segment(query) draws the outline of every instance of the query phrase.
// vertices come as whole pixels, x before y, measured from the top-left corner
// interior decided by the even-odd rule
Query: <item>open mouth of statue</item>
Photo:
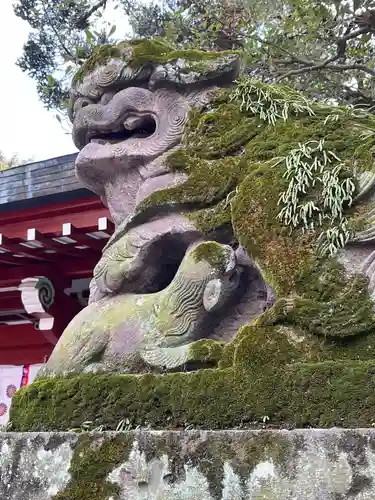
[[[145,139],[150,137],[156,132],[156,122],[154,117],[147,115],[149,116],[133,116],[129,117],[120,124],[107,129],[95,130],[90,130],[86,132],[85,137],[80,138],[82,147],[90,143],[95,143],[103,145],[112,144],[116,144],[124,142],[130,139]]]

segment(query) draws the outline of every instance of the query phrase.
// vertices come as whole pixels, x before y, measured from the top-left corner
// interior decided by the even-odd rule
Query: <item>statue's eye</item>
[[[74,105],[73,114],[75,117],[79,110],[89,105],[93,104],[93,103],[90,99],[86,98],[78,98]]]

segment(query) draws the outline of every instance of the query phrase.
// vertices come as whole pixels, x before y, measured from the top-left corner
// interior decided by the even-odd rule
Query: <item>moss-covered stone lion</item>
[[[169,181],[153,189],[145,190],[127,210],[122,208],[112,246],[136,228],[168,214],[183,218],[167,234],[183,234],[186,240],[178,251],[177,267],[189,245],[201,238],[237,247],[248,267],[258,270],[267,285],[266,293],[260,285],[254,289],[262,296],[262,306],[250,314],[249,303],[257,303],[253,291],[243,310],[241,302],[229,321],[223,316],[215,336],[207,332],[189,348],[195,360],[214,362],[217,366],[188,373],[130,375],[126,374],[82,375],[63,378],[41,378],[34,384],[16,393],[12,410],[12,421],[14,430],[61,429],[78,426],[87,418],[113,429],[118,421],[126,417],[135,426],[150,425],[157,428],[181,428],[187,425],[210,429],[259,425],[266,421],[276,426],[371,426],[374,421],[375,327],[374,304],[375,291],[374,168],[375,117],[362,111],[309,101],[288,87],[266,84],[247,78],[238,78],[231,86],[225,79],[203,87],[210,90],[197,105],[189,106],[180,138],[158,153],[157,159]],[[145,48],[137,74],[140,80],[154,74],[163,75],[159,89],[171,88],[181,96],[198,92],[207,73],[206,62],[221,60],[223,72],[233,80],[239,75],[233,64],[241,58],[238,53],[200,56],[165,49],[154,57]],[[124,64],[123,50],[129,55],[129,45],[107,49],[104,59],[93,58],[75,79],[72,97],[74,103],[88,94],[97,76],[122,61],[121,79],[134,64]],[[94,295],[101,286],[101,276],[109,276],[110,294],[133,291],[127,283],[152,282],[161,269],[152,267],[152,280],[143,282],[141,265],[127,267],[117,282],[109,260],[98,266]],[[90,169],[93,165],[84,152],[78,162],[77,170],[82,179],[100,178],[105,162],[101,160],[94,176]],[[188,67],[179,61],[193,61],[187,86],[182,89],[175,67]],[[145,255],[145,263],[156,246],[136,243],[129,262],[137,255]],[[111,200],[117,199],[107,177],[101,194]],[[159,242],[177,242],[161,230]],[[112,162],[114,171],[124,173],[122,165],[134,165]],[[102,300],[104,287],[95,300]],[[225,337],[225,324],[232,333]],[[232,319],[241,315],[240,325]],[[96,103],[103,98],[95,94]]]

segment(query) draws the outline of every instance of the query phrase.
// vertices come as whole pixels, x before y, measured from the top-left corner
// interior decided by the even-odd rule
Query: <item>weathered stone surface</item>
[[[188,176],[184,173],[173,171],[168,166],[169,154],[180,147],[181,140],[190,112],[207,104],[212,98],[212,92],[219,86],[232,82],[239,72],[239,56],[236,52],[209,53],[187,50],[178,51],[158,40],[133,40],[110,47],[101,47],[79,71],[73,81],[71,91],[70,114],[73,125],[73,140],[80,151],[75,164],[78,179],[86,186],[102,196],[105,200],[116,226],[115,234],[107,246],[98,268],[114,267],[115,260],[110,255],[117,250],[108,248],[122,237],[122,253],[127,254],[124,260],[118,259],[116,273],[119,278],[125,265],[127,272],[117,284],[117,290],[112,290],[111,284],[103,287],[103,280],[95,272],[90,301],[96,301],[109,294],[129,292],[142,293],[155,274],[160,273],[169,265],[169,255],[173,257],[173,249],[160,258],[156,258],[153,251],[159,242],[158,256],[164,240],[172,231],[186,249],[187,234],[195,230],[195,241],[203,239],[192,222],[187,219],[178,207],[171,206],[165,211],[152,210],[138,221],[137,211],[140,204],[149,196],[162,190],[175,188],[185,183]],[[159,284],[153,283],[154,288],[161,290]],[[135,245],[128,244],[136,238]]]
[[[76,170],[79,180],[106,199],[114,221],[118,224],[134,213],[147,185],[148,192],[182,183],[186,177],[170,171],[165,163],[166,153],[180,144],[189,113],[192,109],[202,107],[212,99],[212,91],[220,85],[233,81],[239,70],[239,56],[234,52],[215,54],[193,51],[177,51],[159,41],[138,40],[121,43],[107,53],[105,47],[99,50],[78,73],[72,84],[70,110],[73,127],[73,139],[80,152],[76,161]]]
[[[50,500],[67,485],[70,479],[69,468],[74,452],[73,447],[77,440],[77,436],[73,434],[62,434],[58,435],[44,434],[0,433],[0,495],[3,500]]]
[[[237,82],[233,89],[216,91],[212,80],[193,88],[198,79],[181,80],[176,86],[175,71],[184,67],[175,56],[170,62],[165,46],[153,62],[148,54],[133,65],[134,47],[121,47],[100,60],[91,60],[91,67],[73,83],[71,112],[77,144],[83,147],[77,161],[77,170],[83,181],[105,195],[118,227],[95,271],[88,320],[89,343],[76,343],[90,354],[80,367],[102,363],[106,350],[92,352],[92,345],[106,346],[106,339],[114,334],[110,308],[125,313],[117,304],[126,304],[130,294],[161,294],[170,284],[192,238],[214,240],[233,246],[242,245],[247,268],[252,269],[251,254],[279,300],[257,283],[242,302],[220,318],[220,328],[202,328],[198,336],[233,341],[222,348],[215,369],[191,373],[136,376],[108,375],[95,377],[85,374],[70,378],[43,380],[15,395],[14,417],[15,429],[64,429],[67,421],[79,425],[86,414],[113,430],[121,418],[128,418],[136,425],[183,428],[187,424],[218,429],[261,421],[265,413],[275,425],[288,423],[293,426],[373,425],[374,403],[373,381],[375,349],[373,293],[375,285],[373,167],[374,135],[362,136],[357,129],[375,129],[374,117],[351,110],[312,103],[291,90],[248,80]],[[95,310],[106,303],[105,325],[97,329],[90,312]],[[128,347],[135,337],[129,324],[116,347]],[[309,165],[292,162],[313,146]],[[203,340],[196,350],[204,361],[211,352]],[[338,253],[320,252],[319,244],[321,235],[327,248],[340,246]],[[155,87],[151,76],[156,68],[167,76]],[[177,133],[170,135],[169,115],[164,108],[171,104],[171,114]],[[223,68],[227,84],[236,73]],[[296,195],[288,206],[282,206],[289,193]],[[274,306],[261,315],[259,304]],[[268,120],[270,111],[276,110],[272,120]],[[75,338],[69,331],[68,344]],[[83,321],[76,330],[86,329]]]
[[[375,285],[374,116],[357,110],[308,101],[304,96],[282,85],[269,85],[251,78],[239,78],[231,89],[217,88],[231,83],[236,66],[214,64],[225,80],[205,78],[207,67],[222,59],[220,54],[206,54],[203,71],[195,58],[193,67],[185,62],[196,53],[179,54],[155,41],[143,40],[97,50],[73,84],[71,109],[77,143],[82,149],[75,166],[84,183],[94,181],[106,198],[118,226],[95,271],[90,302],[115,306],[130,294],[160,294],[174,279],[185,250],[185,236],[242,248],[247,269],[258,268],[258,279],[246,281],[254,288],[220,318],[220,328],[202,328],[198,337],[229,341],[216,356],[215,369],[197,370],[193,373],[136,376],[111,374],[96,378],[86,374],[52,380],[40,379],[34,386],[15,395],[14,420],[20,430],[38,429],[45,421],[48,429],[63,429],[65,420],[80,424],[83,412],[115,429],[119,419],[128,417],[135,425],[180,428],[189,423],[202,428],[229,428],[261,421],[265,413],[275,425],[287,423],[292,426],[373,425],[374,404],[373,378],[375,354]],[[91,329],[90,342],[100,343],[111,330],[111,322],[105,328]],[[204,362],[211,353],[210,342],[199,341],[193,350]],[[164,67],[167,77],[154,87],[151,76],[158,65]],[[78,391],[69,415],[61,409],[72,391]],[[60,411],[51,405],[42,411],[38,405],[53,394]],[[183,69],[192,74],[177,84],[173,74]],[[123,346],[133,337],[131,327],[123,330]],[[202,70],[203,80],[189,77]],[[147,50],[156,42],[156,54]],[[103,393],[107,405],[101,414]],[[160,279],[168,267],[168,280]],[[172,117],[176,134],[170,134]],[[104,350],[94,360],[101,363]],[[172,105],[170,114],[163,108]]]
[[[69,433],[47,434],[0,434],[0,495],[5,500],[207,500],[372,500],[375,496],[375,430],[354,430],[332,429],[323,431],[311,429],[290,431],[239,431],[211,432],[207,431],[163,432],[144,431],[140,432],[81,434]]]

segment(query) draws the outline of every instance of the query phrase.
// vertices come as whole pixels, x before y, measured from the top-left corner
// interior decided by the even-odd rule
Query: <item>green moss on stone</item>
[[[273,195],[277,204],[281,189],[287,185],[285,179],[278,179],[271,167],[276,159],[286,155],[300,143],[316,140],[325,139],[325,148],[333,152],[350,166],[354,165],[361,170],[372,170],[375,140],[372,136],[365,140],[356,126],[365,125],[375,128],[375,118],[370,116],[358,117],[343,112],[338,121],[326,121],[327,116],[337,111],[336,107],[312,105],[316,116],[302,115],[285,120],[278,120],[275,125],[269,125],[258,117],[240,111],[238,103],[229,101],[229,90],[219,90],[212,102],[202,110],[197,109],[191,110],[183,141],[182,148],[172,153],[167,159],[170,170],[184,171],[190,176],[184,184],[154,193],[141,203],[138,208],[139,213],[152,206],[175,205],[194,205],[199,209],[211,208],[222,201],[224,205],[226,197],[233,192],[255,168],[268,170],[268,179],[272,176]],[[218,218],[214,218],[210,228],[205,218],[204,228],[208,231],[214,229]],[[358,227],[363,224],[357,216]],[[194,214],[189,215],[194,219]]]
[[[256,466],[263,461],[271,461],[277,470],[286,474],[291,471],[291,461],[304,444],[303,438],[285,436],[269,431],[262,433],[247,433],[239,438],[235,431],[227,433],[218,433],[191,431],[188,436],[170,432],[152,433],[148,432],[142,433],[128,432],[125,436],[87,435],[82,438],[76,448],[71,469],[74,473],[74,478],[64,491],[54,496],[54,500],[62,498],[71,500],[78,499],[97,498],[108,499],[109,494],[113,500],[118,500],[118,487],[108,482],[105,488],[100,487],[94,490],[93,484],[88,482],[91,477],[94,484],[99,482],[98,477],[105,479],[114,467],[125,462],[129,453],[128,443],[137,442],[136,452],[151,472],[150,476],[135,465],[119,469],[124,473],[131,472],[130,482],[138,482],[147,498],[153,495],[159,499],[168,500],[160,490],[156,492],[158,478],[153,475],[153,464],[157,459],[168,468],[168,477],[176,486],[175,495],[182,485],[188,487],[185,481],[187,468],[203,475],[207,482],[209,495],[214,500],[222,500],[224,488],[225,464],[229,464],[239,479],[245,483]],[[97,459],[98,453],[105,454],[107,461]],[[122,442],[124,450],[123,458],[120,458]],[[353,434],[351,444],[359,439]],[[341,448],[346,448],[344,442]]]
[[[277,221],[278,205],[278,193],[286,188],[282,169],[278,166],[271,168],[260,167],[247,176],[240,186],[232,204],[232,224],[240,242],[257,261],[263,271],[266,281],[273,287],[278,297],[292,297],[285,302],[281,301],[277,306],[283,306],[275,317],[276,308],[269,312],[273,317],[272,322],[280,321],[291,324],[309,333],[317,335],[334,337],[353,336],[375,331],[375,319],[372,302],[368,293],[368,280],[361,275],[348,276],[343,267],[335,258],[320,258],[316,252],[315,234],[296,229],[291,233],[290,229]]]
[[[42,379],[16,393],[13,400],[11,418],[14,430],[50,429],[55,428],[62,430],[79,427],[84,420],[90,420],[97,424],[103,424],[110,429],[114,429],[120,420],[128,418],[133,425],[150,425],[157,428],[183,428],[187,425],[216,429],[236,426],[245,421],[249,422],[273,413],[273,401],[277,393],[279,378],[273,367],[258,374],[255,368],[259,360],[258,354],[261,347],[254,349],[254,357],[247,353],[245,358],[228,369],[211,369],[188,373],[173,373],[162,376],[147,374],[138,376],[128,375],[97,375],[83,374],[77,377]],[[253,328],[252,334],[259,343],[264,334],[264,328]],[[287,351],[283,355],[290,355]]]
[[[205,363],[216,364],[221,360],[223,353],[224,344],[208,339],[202,339],[191,344],[190,349],[189,355],[189,359],[199,362]]]
[[[222,246],[218,243],[214,242],[206,242],[201,244],[193,251],[192,256],[196,262],[207,261],[213,268],[217,268],[224,272],[227,262],[225,251]]]
[[[180,70],[183,72],[195,71],[200,73],[204,72],[208,69],[210,61],[217,60],[228,55],[239,54],[239,52],[235,51],[210,52],[193,49],[177,49],[158,38],[148,39],[141,38],[132,40],[124,41],[117,44],[109,44],[96,47],[88,60],[83,63],[81,67],[76,73],[74,77],[73,83],[78,83],[82,81],[84,77],[100,66],[104,66],[112,59],[118,59],[122,60],[134,69],[160,64],[172,63],[180,59],[185,61],[185,66]]]
[[[179,168],[180,162],[183,158],[187,161],[183,165],[190,175],[186,182],[175,187],[169,188],[155,192],[138,205],[137,209],[139,213],[150,207],[168,205],[196,205],[204,207],[218,202],[225,197],[235,188],[239,178],[240,170],[239,159],[236,157],[229,157],[217,160],[208,160],[200,158],[196,156],[185,158],[181,155],[176,155],[171,162],[176,158],[177,169]],[[202,171],[206,172],[204,176],[201,175]]]
[[[335,414],[335,426],[352,427],[357,427],[359,422],[364,423],[366,427],[371,425],[375,422],[374,415],[374,402],[372,398],[372,389],[374,382],[375,362],[335,361],[327,361],[320,363],[304,363],[287,367],[284,374],[284,380],[286,384],[283,403],[284,407],[283,413],[288,421],[295,414],[299,414],[299,425],[303,426],[324,427],[332,427],[332,414]],[[299,401],[291,396],[294,391],[300,395]],[[322,405],[322,401],[326,401],[326,405]],[[351,409],[355,407],[355,412]]]
[[[121,57],[121,51],[119,47],[115,45],[106,44],[94,48],[93,53],[89,59],[85,62],[75,74],[73,80],[73,84],[79,83],[83,80],[84,76],[95,70],[98,66],[105,65],[108,61],[112,59]]]
[[[223,200],[216,205],[212,207],[206,208],[186,214],[191,221],[193,221],[197,228],[208,235],[213,229],[217,229],[227,225],[231,225],[231,209],[229,201]]]
[[[157,38],[151,39],[137,39],[127,42],[122,43],[126,45],[128,43],[133,49],[133,54],[132,61],[134,65],[138,67],[148,63],[154,63],[163,64],[181,59],[192,63],[191,68],[201,72],[204,71],[205,63],[209,61],[217,60],[228,55],[239,54],[241,53],[235,50],[231,51],[212,52],[193,49],[178,49]]]
[[[240,242],[260,265],[265,275],[265,279],[280,297],[289,294],[291,290],[295,290],[300,277],[301,270],[314,264],[317,258],[313,248],[313,234],[296,229],[291,236],[291,229],[277,221],[277,215],[280,209],[278,204],[279,194],[287,188],[288,182],[283,176],[282,166],[272,167],[268,164],[253,165],[253,172],[246,177],[239,187],[237,194],[232,203],[232,224]]]
[[[245,458],[238,471],[243,478],[248,477],[256,465],[264,461],[270,461],[282,470],[286,471],[288,464],[290,465],[291,446],[292,446],[291,442],[281,436],[277,436],[270,434],[266,435],[260,435],[260,438],[252,441],[248,441],[245,446]]]
[[[318,361],[319,356],[325,355],[324,349],[319,350],[307,341],[300,342],[297,334],[288,328],[275,326],[249,326],[243,328],[232,345],[226,347],[233,355],[231,365],[226,368],[208,369],[190,373],[172,373],[161,376],[148,374],[138,376],[113,374],[93,376],[89,374],[65,378],[42,379],[18,391],[15,395],[11,410],[11,419],[14,431],[53,430],[66,430],[80,425],[86,419],[114,430],[120,420],[128,418],[133,426],[150,424],[154,428],[185,428],[187,424],[195,427],[216,429],[251,426],[255,421],[261,424],[265,415],[272,425],[306,426],[318,424],[322,426],[366,426],[372,423],[375,398],[372,388],[375,365],[374,361],[365,362],[349,358],[346,362],[334,360],[322,362]],[[311,385],[312,373],[318,383]]]
[[[107,480],[109,473],[113,471],[119,465],[127,460],[130,452],[133,440],[133,436],[129,436],[124,434],[119,434],[114,437],[106,438],[102,443],[93,441],[91,436],[87,435],[80,436],[76,446],[69,471],[72,478],[64,490],[53,496],[53,500],[115,500],[119,499],[119,487]]]
[[[218,367],[190,373],[148,374],[139,376],[108,374],[93,377],[85,374],[75,377],[40,380],[16,393],[11,410],[12,427],[18,431],[43,430],[61,430],[78,426],[87,419],[114,429],[120,419],[128,418],[133,425],[150,425],[156,428],[183,428],[187,425],[215,429],[249,426],[267,416],[273,425],[318,426],[370,426],[374,420],[375,396],[373,389],[375,366],[375,320],[366,279],[356,274],[349,276],[336,258],[319,257],[316,250],[316,233],[282,225],[277,219],[279,195],[287,186],[283,164],[274,160],[286,155],[300,143],[325,138],[325,146],[345,162],[350,174],[354,165],[360,170],[373,170],[374,137],[363,138],[356,126],[366,124],[374,129],[375,117],[358,117],[334,107],[313,105],[315,116],[299,115],[272,126],[249,114],[241,112],[234,102],[228,102],[228,93],[220,90],[214,100],[202,110],[192,110],[181,149],[169,155],[169,169],[187,171],[189,178],[184,184],[155,193],[145,200],[139,210],[162,205],[191,205],[189,216],[207,233],[230,222],[236,238],[259,265],[267,282],[274,288],[279,299],[275,305],[251,324],[242,328],[232,343],[212,352],[205,341],[192,347],[198,359],[219,358]],[[344,212],[353,228],[366,228],[371,204],[360,204]],[[310,194],[312,200],[319,200],[321,193],[317,189]],[[338,110],[340,116],[337,121],[325,119]]]

